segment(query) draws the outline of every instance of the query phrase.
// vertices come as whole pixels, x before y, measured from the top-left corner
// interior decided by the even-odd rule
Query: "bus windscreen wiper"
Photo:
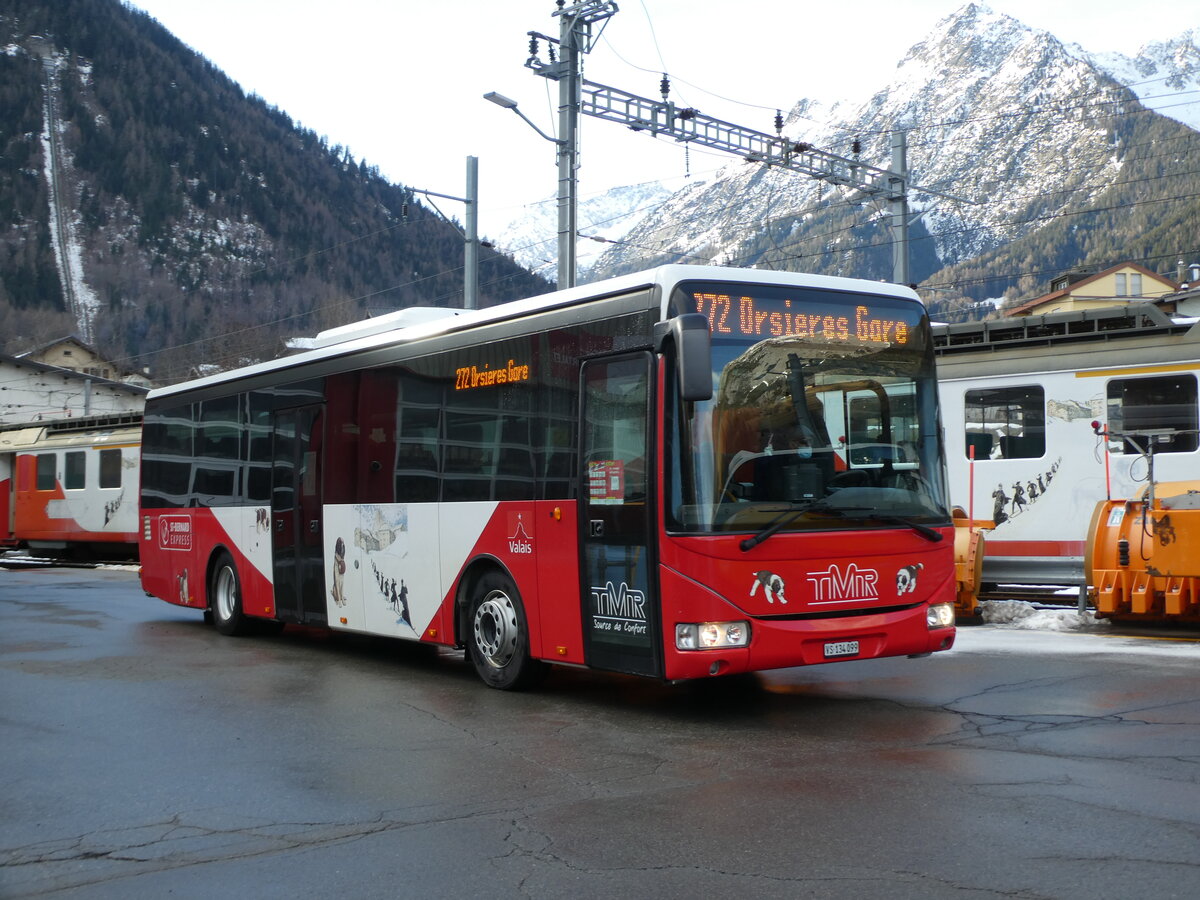
[[[826,500],[816,500],[804,505],[796,506],[784,511],[771,522],[761,531],[751,537],[743,539],[739,544],[740,550],[747,551],[767,540],[800,515],[805,512],[816,510],[834,515],[840,515],[847,512],[854,512],[867,511],[870,507],[829,507]]]
[[[922,537],[931,542],[939,542],[943,540],[944,535],[932,528],[899,516],[872,513],[864,518],[875,521],[906,526],[916,532]]]
[[[802,513],[815,509],[829,515],[837,516],[852,513],[867,513],[863,518],[868,520],[908,527],[930,542],[941,542],[944,537],[941,533],[930,527],[899,516],[882,514],[872,511],[872,507],[827,506],[826,501],[822,500],[786,510],[778,516],[761,531],[751,537],[743,539],[739,544],[740,549],[747,551],[770,538]]]

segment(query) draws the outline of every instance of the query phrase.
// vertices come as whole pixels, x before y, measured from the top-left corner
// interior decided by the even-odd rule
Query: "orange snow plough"
[[[1093,513],[1085,555],[1085,571],[1097,617],[1124,619],[1164,619],[1200,621],[1200,480],[1155,483],[1153,469],[1154,435],[1142,432],[1137,435],[1119,435],[1145,456],[1148,464],[1147,485],[1132,499],[1109,499],[1098,503]],[[1107,434],[1098,423],[1092,423],[1097,434]],[[1138,445],[1144,434],[1145,449]]]

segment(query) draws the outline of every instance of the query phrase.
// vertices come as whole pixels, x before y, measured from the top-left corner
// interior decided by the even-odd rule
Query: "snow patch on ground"
[[[980,605],[982,619],[985,624],[1005,625],[1013,628],[1029,630],[1066,632],[1075,631],[1103,631],[1112,627],[1110,621],[1097,619],[1091,610],[1083,613],[1070,609],[1039,609],[1030,603],[1022,601],[1001,600],[997,601],[982,601]]]

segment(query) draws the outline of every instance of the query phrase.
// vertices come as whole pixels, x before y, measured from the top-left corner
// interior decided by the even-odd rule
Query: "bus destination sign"
[[[486,363],[483,369],[474,366],[456,368],[456,381],[455,390],[468,390],[530,380],[530,365],[518,364],[510,358],[505,366],[493,370]]]
[[[816,308],[812,304],[793,299],[697,291],[692,293],[696,311],[708,317],[711,334],[760,339],[786,336],[831,342],[862,342],[888,345],[907,344],[911,336],[911,324],[903,319],[889,318],[860,297],[852,316],[839,310],[831,310],[827,302]]]

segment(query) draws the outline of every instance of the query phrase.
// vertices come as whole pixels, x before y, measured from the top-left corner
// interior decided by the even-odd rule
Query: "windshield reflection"
[[[791,336],[771,337],[761,341],[713,336],[714,398],[698,404],[676,404],[670,432],[674,438],[670,477],[670,528],[689,532],[779,530],[829,530],[883,526],[889,517],[928,524],[949,523],[941,466],[934,371],[927,341],[910,341],[906,346],[847,338],[834,343]]]

